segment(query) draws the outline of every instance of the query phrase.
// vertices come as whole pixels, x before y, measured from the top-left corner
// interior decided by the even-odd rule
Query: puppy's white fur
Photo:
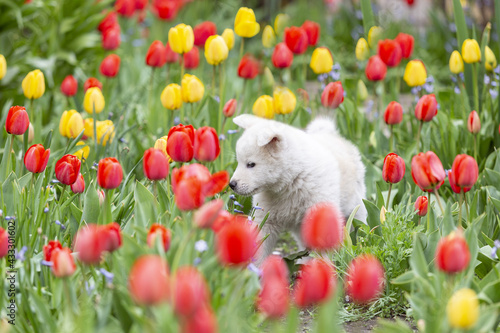
[[[328,118],[318,118],[310,123],[305,131],[275,121],[267,120],[250,115],[242,115],[235,118],[234,122],[245,130],[236,145],[236,154],[238,165],[231,179],[230,185],[237,194],[248,196],[253,195],[253,204],[264,208],[256,211],[256,221],[260,223],[269,211],[269,216],[262,230],[262,236],[270,234],[261,247],[257,256],[257,265],[261,263],[272,251],[280,234],[285,231],[290,231],[303,250],[300,232],[302,220],[308,208],[317,203],[330,202],[336,205],[347,219],[356,206],[361,205],[355,217],[365,222],[367,213],[361,199],[365,197],[365,186],[364,179],[365,169],[358,150],[353,144],[339,135],[332,120]]]

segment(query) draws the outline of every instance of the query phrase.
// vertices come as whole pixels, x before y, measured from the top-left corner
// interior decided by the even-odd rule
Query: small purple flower
[[[64,230],[66,229],[65,225],[60,222],[59,220],[55,220],[54,224],[55,222],[55,224],[60,226],[60,228]]]
[[[219,136],[219,140],[222,141],[224,141],[226,138],[224,134],[220,134]]]
[[[193,262],[193,263],[194,266],[198,266],[201,262],[201,258],[197,257],[196,257]]]
[[[60,182],[56,179],[54,179],[50,181],[52,182],[50,183],[56,184],[54,183],[58,183]]]
[[[228,129],[227,134],[231,134],[229,135],[234,134],[235,134],[239,132],[239,130],[235,129],[237,130],[229,130]]]
[[[254,273],[258,276],[261,277],[262,275],[262,270],[259,269],[255,264],[251,263],[247,266],[247,269]]]
[[[495,99],[498,97],[498,92],[497,90],[492,88],[492,89],[489,90],[489,92],[492,98]]]
[[[95,287],[94,285],[90,286],[88,282],[89,281],[85,281],[85,288],[87,292],[88,295],[91,295],[92,291],[96,288]]]
[[[44,260],[41,260],[41,265],[42,265],[46,266],[51,267],[53,266],[53,262]]]
[[[262,207],[256,206],[254,206],[253,209],[256,210],[262,210]]]
[[[18,251],[16,250],[15,256],[16,260],[24,261],[26,258],[25,259],[25,254],[28,248],[26,247],[28,246],[24,246]]]
[[[108,271],[103,268],[102,267],[99,271],[105,278],[107,283],[110,284],[113,282],[114,274]]]
[[[179,118],[178,116],[174,118],[174,125],[179,125],[180,123],[180,116]]]
[[[461,92],[458,86],[455,86],[454,89],[455,94],[457,94],[457,95],[461,93]]]
[[[45,207],[43,212],[46,213],[50,212],[49,211],[49,208],[47,207]]]
[[[485,74],[484,77],[484,84],[486,84],[486,85],[490,83],[491,81],[489,75]]]
[[[208,245],[206,241],[204,240],[198,240],[195,244],[195,249],[197,252],[202,253],[208,250]]]
[[[218,95],[214,95],[216,96],[213,96],[214,100],[218,103],[220,103],[220,97]]]
[[[493,246],[491,256],[493,259],[497,258],[497,252],[500,248],[500,240],[495,240],[494,243],[494,248]]]
[[[240,210],[234,209],[234,211],[235,213],[244,214],[244,212]]]
[[[230,200],[236,200],[236,199],[235,195],[231,194],[229,197]]]
[[[234,205],[242,208],[245,207],[237,201],[235,199],[234,204]]]
[[[6,221],[15,220],[15,217],[13,216],[6,216],[5,219]]]

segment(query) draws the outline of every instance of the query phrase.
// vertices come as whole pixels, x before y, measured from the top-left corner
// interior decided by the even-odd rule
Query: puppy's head
[[[282,180],[284,154],[287,144],[283,129],[283,124],[249,115],[242,115],[232,120],[239,126],[246,130],[236,144],[236,154],[238,165],[230,181],[229,186],[238,194],[248,196],[267,190],[271,190],[280,186],[279,184]]]

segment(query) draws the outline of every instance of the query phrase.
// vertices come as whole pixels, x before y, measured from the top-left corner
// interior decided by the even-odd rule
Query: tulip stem
[[[113,195],[113,191],[111,190],[106,189],[105,192],[105,200],[104,205],[105,203],[104,212],[104,219],[103,224],[108,224],[112,222],[111,202],[111,196]]]
[[[459,209],[458,222],[458,226],[460,229],[462,217],[462,207],[463,197],[464,193],[462,189],[459,194]]]
[[[389,146],[390,146],[389,148],[390,152],[393,152],[393,140],[394,132],[393,125],[391,125],[390,128],[390,137]]]
[[[434,193],[436,197],[438,204],[443,215],[443,217],[445,213],[441,202],[440,197],[438,193],[438,190],[436,189],[434,189]]]
[[[477,134],[475,134],[473,135],[474,147],[474,158],[477,162]]]
[[[391,192],[393,184],[391,183],[389,183],[389,187],[387,199],[387,203],[386,206],[388,210],[390,208],[389,203],[390,205],[390,200]]]
[[[423,121],[420,121],[420,122],[417,135],[417,153],[419,150],[420,142],[421,132],[423,124]]]
[[[307,77],[307,67],[308,63],[307,60],[307,56],[308,55],[304,54],[303,59],[304,60],[303,67],[303,88],[305,88]]]
[[[223,81],[224,75],[223,71],[223,67],[219,65],[219,104],[218,121],[218,125],[221,126],[222,120],[223,114],[222,116],[223,106],[223,86],[224,88]],[[222,132],[222,127],[220,127],[219,132],[220,135]]]
[[[57,201],[61,202],[62,199],[65,192],[66,188],[67,185],[63,185],[62,188],[61,193],[59,197],[59,200]]]
[[[213,70],[212,77],[212,95],[215,96],[216,88],[215,89],[216,85],[216,66],[214,66],[216,65],[212,66]]]
[[[478,85],[478,81],[477,64],[472,64],[473,83],[474,99],[474,103],[475,109],[478,113],[479,111],[479,100]]]
[[[237,107],[238,109],[235,116],[238,116],[241,112],[243,109],[243,102],[245,98],[245,91],[248,79],[244,79],[242,89],[238,97],[237,98]]]
[[[245,38],[243,37],[241,38],[240,49],[240,54],[239,59],[241,59],[243,55],[244,51],[244,42]]]
[[[8,154],[7,159],[6,172],[5,177],[6,179],[9,174],[9,169],[11,160],[11,156],[13,148],[14,139],[14,135],[13,134],[9,136],[10,140],[10,147],[8,151],[6,152],[4,152],[4,154],[6,153]]]
[[[431,202],[431,192],[428,192],[428,201],[427,206],[428,204],[427,221],[427,232],[429,232],[430,228],[430,210],[432,209]]]
[[[99,159],[98,158],[97,149],[97,132],[96,119],[95,102],[93,102],[92,106],[93,124],[93,128],[94,144],[95,160]]]

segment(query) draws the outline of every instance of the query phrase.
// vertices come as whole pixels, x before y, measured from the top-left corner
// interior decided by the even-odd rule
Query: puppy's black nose
[[[229,184],[230,188],[234,190],[236,188],[237,184],[237,182],[235,181],[231,181]]]

